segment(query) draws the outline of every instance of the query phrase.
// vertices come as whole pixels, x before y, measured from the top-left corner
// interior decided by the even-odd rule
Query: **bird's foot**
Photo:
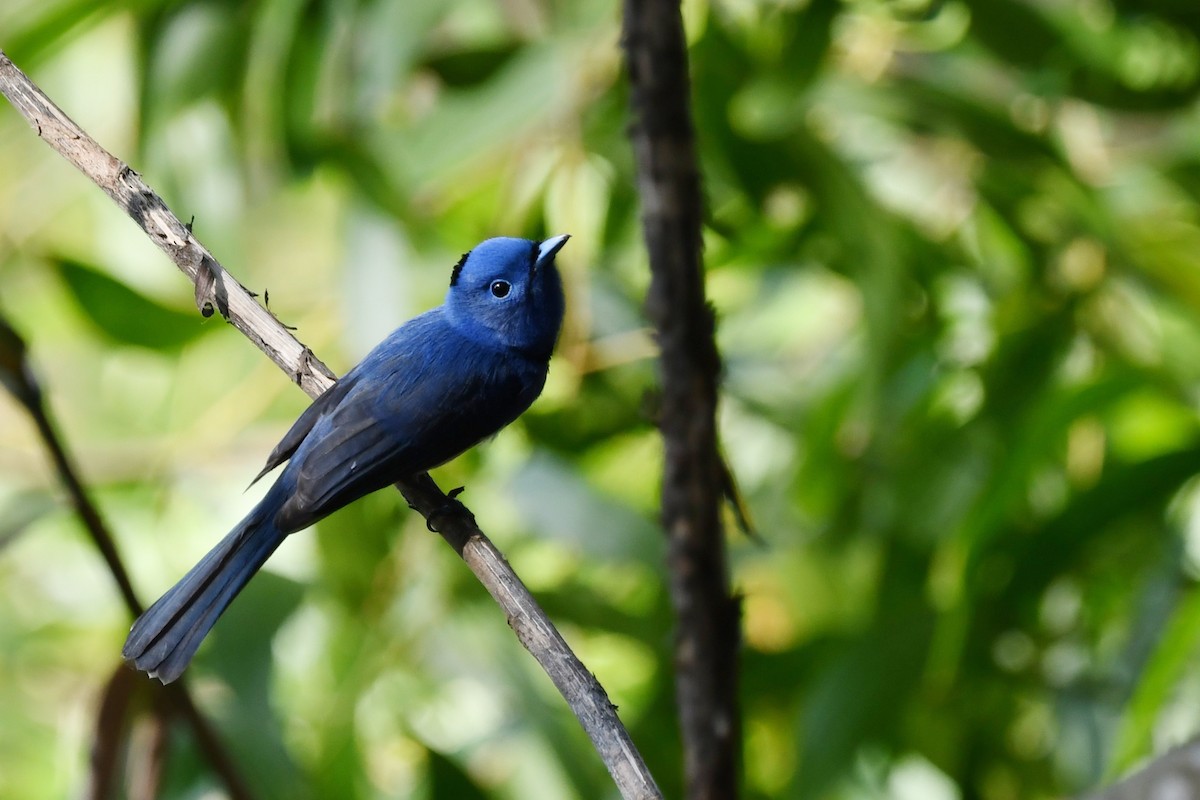
[[[432,532],[439,533],[439,529],[435,526],[435,522],[439,517],[460,514],[470,516],[470,512],[463,503],[456,498],[465,491],[465,487],[460,486],[450,490],[447,494],[445,503],[431,511],[426,520],[427,529]]]

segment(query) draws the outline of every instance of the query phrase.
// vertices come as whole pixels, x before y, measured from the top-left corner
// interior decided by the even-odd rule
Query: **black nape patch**
[[[464,253],[453,268],[450,281],[450,286],[453,287],[457,282],[464,265],[470,254],[470,250],[469,252]]]

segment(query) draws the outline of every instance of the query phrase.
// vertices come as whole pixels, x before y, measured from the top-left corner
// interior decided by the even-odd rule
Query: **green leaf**
[[[271,701],[271,687],[274,659],[273,638],[298,606],[305,590],[302,585],[267,570],[256,575],[210,635],[211,640],[196,659],[196,666],[223,677],[237,701],[229,705],[221,724],[228,741],[238,743],[235,751],[242,770],[259,796],[277,795],[298,798],[309,796],[303,789],[305,782],[283,741],[283,724]]]
[[[1106,771],[1106,783],[1115,779],[1151,750],[1153,729],[1161,713],[1181,680],[1190,668],[1197,645],[1200,641],[1200,590],[1193,589],[1180,598],[1149,661],[1144,668],[1119,726],[1111,760]]]
[[[452,87],[468,87],[483,83],[492,78],[519,51],[513,44],[501,44],[490,47],[482,47],[447,53],[441,53],[431,57],[425,62],[425,66],[437,74],[446,85]]]
[[[206,330],[201,319],[193,313],[187,313],[167,307],[137,292],[93,266],[67,258],[55,258],[53,262],[81,310],[95,326],[107,336],[117,342],[163,352],[173,352],[204,334]]]
[[[458,800],[486,800],[488,796],[471,778],[467,772],[456,762],[436,751],[428,750],[431,790],[429,796],[435,800],[449,799]]]

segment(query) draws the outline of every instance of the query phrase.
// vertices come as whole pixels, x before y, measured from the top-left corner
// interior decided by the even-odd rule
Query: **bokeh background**
[[[725,365],[721,428],[725,449],[766,545],[731,536],[732,582],[744,597],[745,796],[750,798],[1042,799],[1091,790],[1200,729],[1200,324],[1200,7],[1191,0],[686,0],[695,111],[707,192],[706,261]],[[574,234],[561,256],[571,311],[544,397],[492,442],[436,471],[443,486],[466,485],[465,499],[612,696],[668,797],[680,793],[662,540],[655,523],[660,446],[653,424],[654,349],[640,311],[647,280],[632,174],[618,4],[596,0],[346,0],[172,1],[6,0],[0,7],[0,46],[90,133],[141,173],[229,269],[339,373],[399,322],[439,302],[456,257],[484,236]],[[391,491],[372,496],[289,541],[220,624],[189,673],[195,691],[261,797],[611,798],[611,782],[572,717],[457,557]],[[307,399],[229,325],[195,315],[190,286],[106,197],[43,145],[12,109],[0,104],[0,309],[26,337],[58,423],[114,530],[144,600],[167,588],[253,505],[260,489],[242,490]],[[0,396],[0,797],[68,797],[85,785],[96,707],[129,623],[107,571],[72,515],[22,407]],[[171,740],[166,797],[218,797],[222,790],[181,725]]]

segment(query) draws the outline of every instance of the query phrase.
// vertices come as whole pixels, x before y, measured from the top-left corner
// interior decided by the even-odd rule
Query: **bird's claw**
[[[435,533],[441,532],[435,526],[435,520],[441,516],[462,513],[469,513],[464,504],[456,498],[465,491],[465,487],[460,486],[450,490],[446,495],[447,501],[429,513],[426,519],[426,526],[429,531]]]

